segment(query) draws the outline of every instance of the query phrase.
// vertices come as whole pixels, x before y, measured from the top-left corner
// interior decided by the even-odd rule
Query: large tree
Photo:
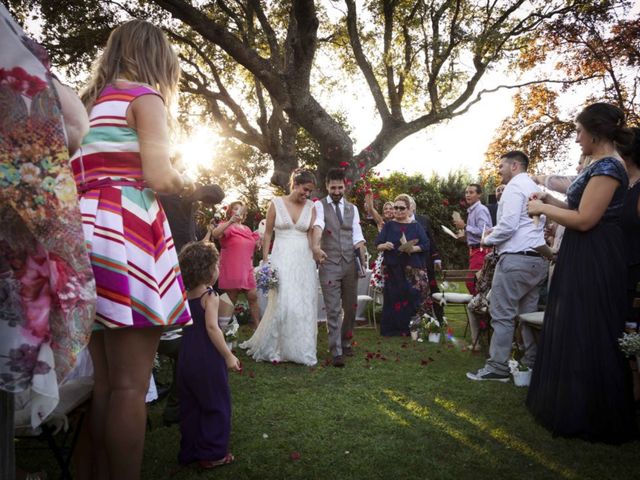
[[[16,12],[41,12],[44,40],[59,65],[76,68],[92,59],[114,25],[130,16],[148,18],[162,25],[180,47],[185,76],[182,87],[190,113],[197,103],[202,120],[213,119],[225,133],[271,156],[274,166],[273,183],[285,188],[289,172],[297,165],[296,138],[301,128],[317,143],[320,156],[317,164],[320,176],[331,167],[344,165],[352,182],[385,158],[394,146],[411,134],[464,113],[481,98],[480,81],[489,70],[514,57],[551,22],[568,14],[579,15],[597,0],[396,0],[332,1],[292,0],[274,1],[244,0],[186,1],[182,0],[116,1],[80,0],[11,0]],[[380,128],[361,151],[355,152],[352,140],[331,111],[331,96],[339,94],[343,82],[364,82],[376,108],[370,116],[379,118]]]
[[[606,101],[617,105],[625,111],[629,125],[638,125],[640,121],[640,78],[637,71],[640,66],[640,14],[631,19],[629,11],[630,1],[599,3],[578,13],[572,12],[544,25],[544,34],[534,39],[522,50],[516,65],[519,70],[529,70],[543,63],[551,64],[567,81],[556,84],[541,84],[539,79],[516,94],[513,113],[501,123],[486,153],[483,176],[494,174],[499,154],[511,149],[521,149],[529,154],[534,169],[547,172],[560,170],[570,161],[578,161],[568,157],[568,145],[575,131],[573,120],[582,107],[595,101]],[[562,106],[562,98],[574,98],[574,105]]]

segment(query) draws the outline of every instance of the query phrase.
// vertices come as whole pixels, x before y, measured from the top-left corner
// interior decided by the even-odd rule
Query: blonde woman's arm
[[[132,102],[127,115],[128,125],[137,132],[139,142],[143,176],[145,181],[150,188],[157,192],[172,194],[178,193],[191,194],[195,188],[192,181],[172,167],[170,160],[169,135],[167,123],[167,113],[164,103],[158,95],[143,95]]]

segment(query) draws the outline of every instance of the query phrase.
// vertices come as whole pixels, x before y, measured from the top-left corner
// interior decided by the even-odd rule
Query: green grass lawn
[[[244,365],[244,373],[230,375],[233,403],[232,451],[236,457],[235,463],[204,474],[192,468],[178,469],[176,459],[180,438],[178,426],[163,427],[161,422],[162,402],[150,408],[152,428],[147,432],[143,479],[181,479],[204,478],[229,479],[442,479],[560,478],[627,479],[640,477],[638,458],[640,442],[615,447],[576,440],[556,439],[534,422],[524,405],[526,390],[510,384],[470,382],[464,373],[482,367],[484,357],[458,348],[464,343],[441,345],[412,342],[409,338],[383,339],[372,329],[357,329],[355,355],[342,370],[326,364],[326,331],[321,326],[318,349],[319,364],[315,368],[286,364],[273,365],[253,362],[242,353],[238,354]],[[32,469],[47,468],[54,477],[58,474],[48,453],[19,451],[18,463]],[[456,335],[461,335],[465,322],[452,321]],[[244,326],[241,337],[246,338],[250,332]]]

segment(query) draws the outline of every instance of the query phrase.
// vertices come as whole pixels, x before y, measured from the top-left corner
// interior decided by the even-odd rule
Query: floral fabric
[[[74,366],[77,354],[87,345],[95,309],[95,284],[85,247],[74,179],[71,174],[60,105],[52,83],[47,54],[41,47],[27,37],[11,17],[4,6],[0,4],[0,107],[0,221],[2,227],[0,231],[0,389],[15,393],[30,390],[32,403],[32,426],[37,426],[56,406],[58,399],[58,384]]]

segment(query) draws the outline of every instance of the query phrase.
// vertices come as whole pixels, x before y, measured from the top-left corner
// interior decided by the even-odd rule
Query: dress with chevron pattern
[[[159,95],[147,85],[120,90],[109,84],[100,94],[90,112],[90,129],[83,141],[82,147],[72,160],[72,167],[79,194],[85,240],[96,280],[97,294],[97,322],[109,328],[130,327],[177,326],[189,323],[191,319],[171,233],[165,214],[153,191],[144,185],[138,137],[135,131],[127,126],[126,113],[132,101],[141,96],[150,94]]]

